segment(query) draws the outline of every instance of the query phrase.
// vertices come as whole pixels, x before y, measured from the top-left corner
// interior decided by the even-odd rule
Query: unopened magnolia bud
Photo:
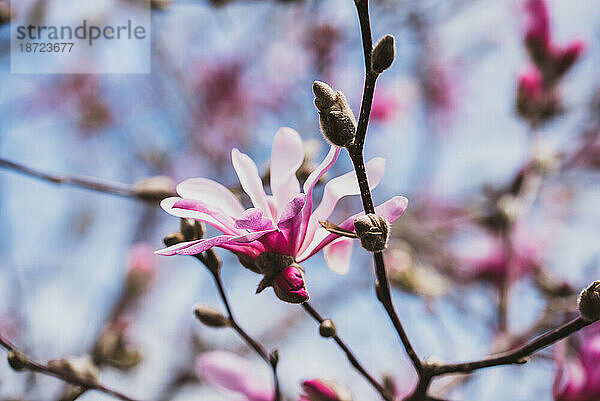
[[[80,381],[96,384],[99,382],[99,371],[89,356],[83,356],[81,357],[67,357],[56,360],[52,360],[48,362],[48,367],[56,371],[73,377]]]
[[[163,243],[168,247],[185,241],[183,234],[179,233],[173,233],[169,234],[163,238]]]
[[[133,192],[135,196],[141,199],[149,201],[160,201],[165,198],[172,196],[175,196],[175,184],[173,180],[166,176],[156,176],[137,181],[133,186]]]
[[[390,226],[389,222],[382,216],[378,216],[374,214],[367,214],[356,218],[354,222],[355,231],[360,240],[363,247],[369,251],[376,252],[384,250],[387,246],[389,236]]]
[[[309,380],[302,383],[302,387],[305,393],[305,398],[311,401],[351,401],[352,399],[351,395],[348,389],[341,385],[335,382],[318,379]]]
[[[28,361],[26,356],[20,352],[16,350],[12,350],[8,352],[7,360],[11,368],[17,371],[21,371],[25,369],[28,365]]]
[[[320,127],[323,135],[329,142],[337,146],[344,147],[350,146],[354,141],[356,134],[356,119],[343,93],[339,91],[335,92],[330,86],[323,82],[317,81],[313,84],[313,91],[315,95],[315,105],[319,112],[320,120]]]
[[[205,230],[204,225],[202,222],[192,219],[181,218],[180,223],[180,230],[182,235],[185,241],[191,241],[201,239],[204,235]]]
[[[336,327],[334,323],[331,319],[326,319],[320,324],[319,328],[319,332],[321,336],[327,338],[332,337],[336,335]]]
[[[581,292],[579,297],[578,304],[578,308],[581,316],[585,319],[589,321],[595,321],[600,319],[600,281],[596,281]]]
[[[373,50],[372,55],[372,68],[376,73],[381,73],[390,67],[394,60],[396,51],[395,46],[395,38],[391,35],[386,35],[377,42]]]
[[[203,255],[202,261],[209,270],[214,273],[218,273],[222,265],[222,261],[214,249],[210,248]]]
[[[283,269],[278,275],[274,277],[272,285],[275,293],[279,299],[289,303],[294,303],[298,304],[307,301],[309,297],[306,288],[304,274],[300,266],[295,263]]]
[[[225,327],[229,326],[230,322],[227,318],[218,311],[212,308],[200,305],[195,307],[194,312],[195,315],[198,320],[205,325],[210,327],[217,328]]]

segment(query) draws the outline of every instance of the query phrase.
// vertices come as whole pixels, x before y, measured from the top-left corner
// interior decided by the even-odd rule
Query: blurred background
[[[600,1],[548,1],[550,38],[541,23],[544,12],[521,0],[372,0],[371,16],[374,39],[389,33],[397,37],[397,61],[378,80],[365,152],[367,160],[378,155],[387,159],[386,175],[374,194],[376,204],[396,194],[409,197],[409,211],[397,221],[386,257],[397,310],[420,356],[465,361],[514,345],[572,317],[577,292],[600,275],[600,89]],[[353,1],[152,0],[152,74],[135,75],[10,75],[10,24],[43,17],[53,6],[53,1],[19,0],[18,13],[0,0],[0,157],[49,174],[87,176],[129,185],[160,175],[178,182],[189,177],[208,177],[235,188],[238,183],[229,159],[233,146],[252,156],[265,173],[274,133],[283,125],[297,129],[312,151],[308,158],[319,164],[328,148],[321,136],[311,88],[313,80],[323,80],[345,93],[356,115],[359,111],[364,69],[358,22]],[[102,383],[143,400],[245,400],[241,395],[208,385],[194,373],[195,356],[210,350],[227,350],[247,358],[257,376],[270,383],[270,369],[230,330],[215,330],[199,325],[192,313],[195,302],[222,308],[210,274],[194,258],[153,256],[166,234],[177,230],[180,223],[152,202],[51,183],[16,172],[3,162],[0,176],[0,332],[37,360],[92,353],[100,366]],[[236,258],[222,250],[223,274],[238,321],[269,349],[279,348],[282,389],[288,399],[297,399],[302,379],[325,378],[347,385],[357,400],[377,400],[377,395],[348,364],[342,351],[318,335],[316,324],[299,307],[279,302],[270,291],[253,295],[260,277],[241,267]],[[417,378],[374,294],[371,258],[355,246],[351,271],[343,277],[328,270],[320,253],[304,264],[312,305],[337,323],[338,331],[373,375],[393,379],[400,397],[409,393]],[[582,358],[581,344],[596,333],[584,332],[558,346],[542,351],[525,366],[492,368],[468,377],[438,379],[431,393],[454,400],[567,400],[553,382],[564,363]],[[6,363],[0,363],[0,400],[58,400],[68,390],[56,379],[13,372]],[[327,177],[333,177],[353,169],[345,151]],[[341,201],[343,214],[362,210],[358,196]],[[112,0],[110,11],[132,6],[139,0]],[[88,391],[80,400],[109,400],[105,395]],[[143,288],[130,297],[132,275]],[[589,393],[583,401],[600,400],[600,393]],[[115,336],[118,346],[106,345],[108,334]]]

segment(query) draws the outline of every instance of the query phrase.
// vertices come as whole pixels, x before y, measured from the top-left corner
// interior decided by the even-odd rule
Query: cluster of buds
[[[254,267],[259,273],[265,275],[258,287],[255,293],[259,293],[268,287],[272,287],[277,297],[285,302],[299,304],[307,301],[309,297],[306,287],[303,267],[297,264],[292,256],[269,252],[262,252],[254,261]]]
[[[555,44],[551,38],[549,13],[545,0],[527,0],[525,4],[528,20],[525,34],[524,43],[533,64],[519,77],[516,106],[519,114],[525,118],[535,121],[543,121],[558,114],[562,108],[557,88],[558,83],[581,55],[585,46],[583,41],[575,40],[563,47]]]
[[[317,379],[305,381],[302,384],[304,394],[300,396],[299,401],[351,401],[352,397],[348,389],[341,385],[335,382],[328,381]]]

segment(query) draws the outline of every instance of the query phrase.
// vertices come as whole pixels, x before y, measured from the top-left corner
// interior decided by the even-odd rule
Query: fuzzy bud
[[[179,233],[173,233],[169,234],[163,238],[163,243],[168,247],[185,241],[184,235],[178,232]]]
[[[260,270],[263,275],[270,276],[276,275],[280,272],[285,268],[293,264],[294,264],[294,259],[291,255],[286,255],[273,252],[263,252],[257,256],[254,263]]]
[[[80,357],[67,357],[56,360],[52,360],[48,362],[48,367],[56,371],[73,377],[82,382],[89,383],[98,384],[99,380],[99,371],[89,356],[84,356]]]
[[[305,394],[303,399],[310,401],[351,401],[352,399],[350,392],[344,387],[337,383],[318,379],[312,379],[314,380],[303,381],[302,387]]]
[[[300,266],[295,263],[283,269],[273,280],[273,289],[278,298],[286,302],[299,304],[305,302],[309,298],[305,283],[304,274]]]
[[[166,176],[156,176],[137,181],[133,186],[133,192],[136,197],[148,201],[153,201],[158,202],[165,198],[176,195],[175,190],[175,184],[173,180]]]
[[[230,322],[227,318],[218,311],[212,308],[200,305],[195,307],[194,312],[197,319],[206,326],[216,328],[220,328],[229,326]]]
[[[319,327],[319,334],[323,337],[327,338],[332,337],[336,335],[336,327],[334,323],[331,319],[324,319],[326,320],[322,321]]]
[[[564,50],[560,52],[556,58],[556,74],[560,76],[564,75],[574,64],[578,60],[585,49],[585,42],[581,40],[576,40],[569,44]]]
[[[16,371],[21,371],[25,369],[28,365],[28,361],[26,356],[20,352],[16,350],[12,350],[8,352],[7,359],[10,367]]]
[[[372,69],[379,74],[386,70],[391,66],[395,58],[396,53],[395,44],[395,38],[391,35],[388,34],[379,40],[376,44],[373,50],[372,55]]]
[[[183,237],[185,241],[190,241],[197,240],[203,238],[205,230],[204,224],[202,222],[192,219],[182,218],[180,221],[180,230]]]
[[[313,91],[315,95],[314,103],[319,112],[321,130],[325,138],[331,143],[337,146],[346,147],[353,144],[356,133],[356,119],[343,93],[339,91],[334,92],[330,86],[323,82],[319,81],[315,81],[313,85]]]
[[[355,231],[360,240],[363,247],[369,251],[376,252],[384,250],[387,246],[389,236],[390,226],[389,222],[384,217],[373,214],[367,214],[356,218],[354,222]]]
[[[589,321],[595,321],[600,319],[600,281],[596,281],[581,292],[578,301],[578,308],[581,316],[585,319]]]

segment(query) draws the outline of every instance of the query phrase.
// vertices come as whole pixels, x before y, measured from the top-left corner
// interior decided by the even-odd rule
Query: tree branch
[[[354,355],[351,350],[337,334],[332,337],[339,347],[343,350],[351,364],[379,393],[382,397],[384,399],[388,401],[392,401],[393,397],[388,392],[379,382],[372,377],[360,363]],[[324,321],[323,317],[307,302],[303,302],[302,306],[311,317],[320,324]]]
[[[92,381],[79,378],[62,370],[40,363],[34,361],[18,349],[0,334],[0,346],[10,352],[18,353],[22,359],[20,361],[23,365],[22,370],[26,370],[39,373],[46,375],[55,377],[63,381],[73,385],[79,386],[86,389],[98,391],[107,394],[124,401],[137,401],[115,390],[109,388],[101,384]]]

